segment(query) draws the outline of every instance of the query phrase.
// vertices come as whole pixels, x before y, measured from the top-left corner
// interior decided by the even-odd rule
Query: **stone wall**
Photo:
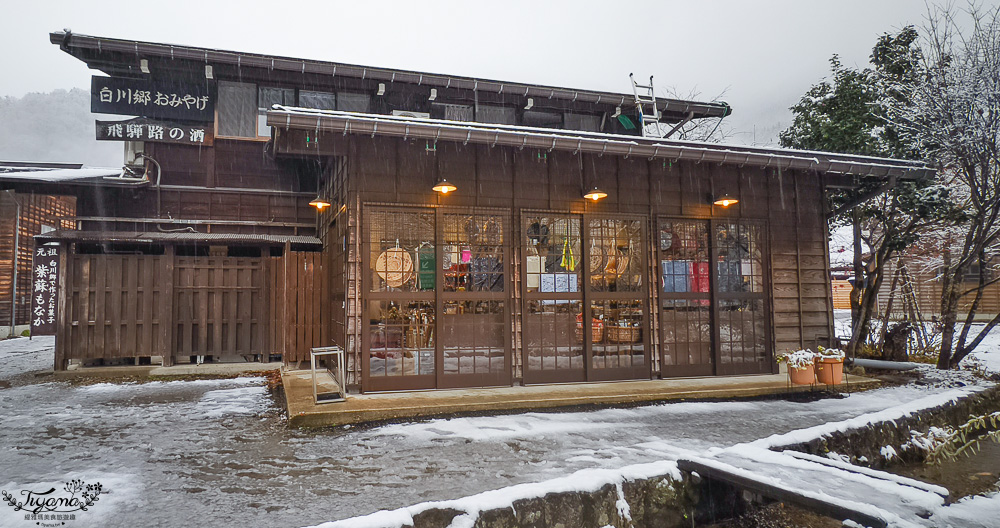
[[[702,489],[704,482],[687,474],[678,482],[670,475],[606,485],[594,492],[570,492],[550,493],[540,497],[514,500],[510,507],[492,509],[472,514],[449,508],[432,508],[413,515],[413,528],[446,528],[450,526],[470,526],[478,528],[679,528],[692,526],[691,516],[704,516],[705,495]]]
[[[879,423],[869,427],[854,429],[844,432],[840,432],[814,439],[809,442],[776,447],[775,450],[789,449],[824,456],[831,451],[851,457],[852,461],[865,457],[871,467],[883,468],[890,462],[879,453],[884,446],[892,446],[900,456],[908,456],[901,447],[911,439],[911,430],[926,432],[931,426],[940,427],[948,426],[955,427],[966,422],[972,416],[979,416],[1000,410],[1000,386],[995,386],[973,395],[935,408],[925,410],[907,417]]]

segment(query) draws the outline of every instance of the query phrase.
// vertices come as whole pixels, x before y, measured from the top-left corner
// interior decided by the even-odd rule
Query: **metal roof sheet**
[[[60,168],[28,167],[7,166],[0,163],[0,181],[38,183],[60,183],[114,185],[137,185],[149,182],[135,178],[122,178],[122,168]]]

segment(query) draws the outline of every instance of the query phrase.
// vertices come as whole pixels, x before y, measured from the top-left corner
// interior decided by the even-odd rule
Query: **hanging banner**
[[[32,264],[31,329],[31,335],[55,335],[56,331],[57,296],[58,288],[59,246],[55,245],[38,246],[34,252]]]
[[[91,112],[99,113],[206,122],[214,122],[215,92],[207,82],[187,83],[167,81],[93,76],[91,91]]]
[[[96,140],[131,141],[156,142],[211,146],[214,140],[213,126],[209,125],[187,125],[144,118],[135,118],[130,120],[120,121],[96,121]]]

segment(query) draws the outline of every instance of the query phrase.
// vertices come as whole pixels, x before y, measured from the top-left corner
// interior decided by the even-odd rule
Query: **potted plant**
[[[793,352],[780,354],[777,358],[778,363],[787,363],[788,371],[792,383],[799,385],[810,385],[815,383],[815,353],[808,349],[804,349]]]
[[[819,382],[829,385],[841,384],[843,377],[843,366],[845,354],[842,350],[834,348],[825,348],[820,346],[815,357],[815,368],[817,377]]]

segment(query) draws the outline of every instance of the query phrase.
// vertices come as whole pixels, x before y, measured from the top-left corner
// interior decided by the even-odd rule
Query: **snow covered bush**
[[[837,359],[842,360],[845,358],[845,354],[843,350],[836,348],[826,348],[819,345],[817,356],[822,358]]]
[[[779,354],[777,358],[778,363],[787,363],[790,369],[800,370],[808,368],[814,364],[816,356],[816,353],[809,349],[805,349],[792,352]]]
[[[904,450],[915,450],[921,454],[928,463],[939,464],[945,460],[952,460],[963,454],[968,455],[974,453],[983,441],[1000,442],[1000,412],[995,412],[990,414],[972,417],[965,423],[956,428],[948,427],[941,428],[931,427],[927,432],[911,431],[911,440],[902,446]]]

